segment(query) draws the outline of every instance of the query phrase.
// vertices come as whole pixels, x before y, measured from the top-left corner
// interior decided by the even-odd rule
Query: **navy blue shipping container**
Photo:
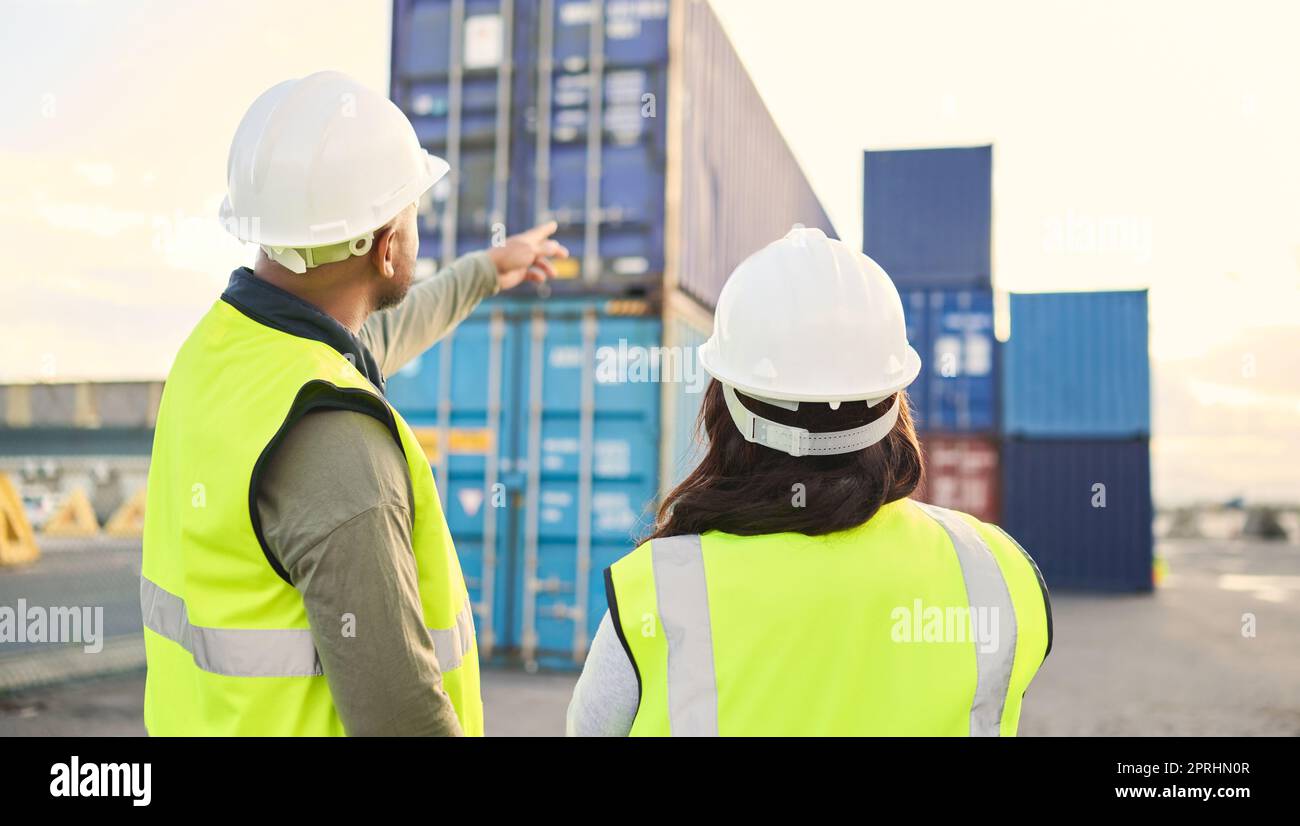
[[[394,0],[392,97],[411,119],[424,146],[450,162],[452,171],[421,203],[421,273],[534,224],[555,220],[572,258],[555,263],[559,277],[545,289],[552,294],[658,294],[663,286],[681,288],[711,307],[728,273],[745,257],[799,224],[819,227],[834,235],[833,228],[707,3],[671,0]]]
[[[867,151],[864,163],[864,250],[902,287],[987,288],[991,285],[992,147]]]
[[[997,351],[993,325],[993,297],[989,290],[934,290],[901,290],[909,340],[922,358],[922,372],[908,390],[916,423],[919,429],[932,433],[981,433],[995,431],[997,426]]]
[[[680,156],[669,181],[670,203],[678,203],[681,210],[669,216],[669,282],[708,307],[715,306],[724,283],[736,266],[751,254],[783,236],[795,225],[819,228],[837,238],[831,222],[708,3],[693,0],[673,6],[681,15],[674,25],[682,46],[674,54],[680,58],[679,73],[682,82],[672,109],[681,128],[673,133],[669,148]]]
[[[1153,583],[1153,513],[1148,440],[1077,440],[1011,439],[1004,442],[1002,452],[1003,526],[1035,559],[1049,588],[1120,592],[1151,590]]]
[[[459,255],[483,248],[504,236],[506,228],[514,226],[522,213],[517,184],[524,173],[512,144],[520,95],[527,93],[527,78],[516,67],[517,40],[529,34],[533,3],[510,0],[394,0],[391,72],[391,96],[409,117],[424,147],[450,162],[451,172],[420,201],[419,225],[423,255],[446,264]]]
[[[659,110],[667,98],[668,1],[594,3],[590,0],[541,0],[534,4],[537,17],[536,38],[521,44],[519,63],[529,65],[531,82],[525,110],[525,139],[520,147],[531,173],[525,224],[556,220],[561,226],[555,237],[570,250],[571,260],[561,265],[561,275],[580,279],[581,287],[655,284],[663,275],[666,120]]]
[[[655,350],[662,336],[659,317],[635,314],[649,311],[644,302],[585,300],[487,301],[448,338],[388,379],[387,396],[407,419],[428,451],[474,604],[481,654],[518,656],[527,663],[559,667],[579,663],[605,609],[602,570],[633,549],[652,520],[658,481],[659,388]]]
[[[1151,431],[1147,292],[1143,291],[1012,294],[1010,336],[1004,350],[1003,425],[1005,434],[1038,437],[1092,437],[1115,438],[1148,436]]]

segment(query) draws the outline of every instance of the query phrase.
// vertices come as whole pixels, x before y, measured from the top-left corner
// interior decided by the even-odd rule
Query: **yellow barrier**
[[[99,533],[99,526],[92,506],[83,489],[77,489],[69,496],[44,525],[43,534],[47,536],[60,537],[93,537]]]
[[[0,473],[0,566],[18,565],[36,561],[40,554],[20,497],[7,475]]]
[[[116,537],[142,537],[146,499],[146,489],[141,489],[122,505],[110,518],[104,526],[104,532],[108,535]]]

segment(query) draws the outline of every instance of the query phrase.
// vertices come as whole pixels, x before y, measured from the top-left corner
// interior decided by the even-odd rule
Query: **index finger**
[[[520,234],[528,240],[535,243],[543,240],[555,233],[558,228],[558,223],[553,220],[534,227]]]

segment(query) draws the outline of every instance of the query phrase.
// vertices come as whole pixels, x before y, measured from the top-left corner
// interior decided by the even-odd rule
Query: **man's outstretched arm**
[[[555,275],[549,259],[568,257],[567,249],[549,238],[556,231],[556,224],[551,222],[505,239],[503,245],[461,257],[440,272],[413,285],[404,300],[395,307],[372,314],[363,325],[359,338],[375,358],[383,374],[388,377],[449,333],[475,309],[481,301],[527,280],[539,282]]]

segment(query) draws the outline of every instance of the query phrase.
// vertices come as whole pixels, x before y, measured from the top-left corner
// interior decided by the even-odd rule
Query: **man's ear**
[[[395,272],[392,251],[392,244],[395,233],[395,227],[391,225],[376,230],[371,249],[368,254],[371,262],[376,271],[384,278],[394,278]]]

